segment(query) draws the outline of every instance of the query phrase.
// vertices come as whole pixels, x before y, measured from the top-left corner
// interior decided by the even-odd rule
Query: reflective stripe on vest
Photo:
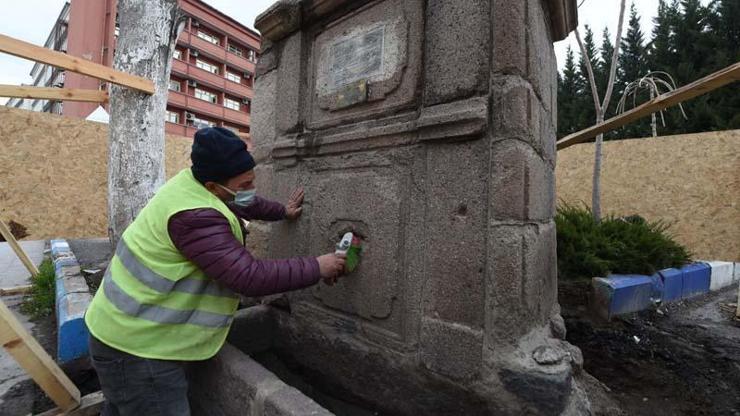
[[[204,280],[191,277],[186,277],[176,281],[171,280],[164,277],[153,271],[137,260],[126,244],[125,239],[122,238],[119,242],[116,250],[116,254],[124,267],[128,270],[130,274],[143,284],[156,291],[165,294],[173,291],[192,294],[205,295],[209,295],[219,297],[226,297],[232,299],[237,297],[232,291],[218,283],[210,279]]]
[[[160,306],[140,303],[130,296],[117,285],[111,275],[110,266],[105,273],[103,285],[105,296],[112,304],[122,311],[131,316],[159,323],[168,324],[189,324],[214,328],[227,327],[230,325],[233,315],[226,315],[203,311],[195,310],[177,310]]]

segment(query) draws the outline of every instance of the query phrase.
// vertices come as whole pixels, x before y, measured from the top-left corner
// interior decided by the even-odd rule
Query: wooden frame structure
[[[105,400],[102,393],[98,392],[82,397],[79,390],[56,363],[22,325],[6,305],[0,300],[0,343],[52,400],[58,407],[42,414],[53,415],[85,416],[97,414]],[[92,62],[28,43],[5,35],[0,34],[0,52],[42,63],[136,90],[151,95],[155,92],[154,83],[150,80],[123,72]],[[0,96],[104,103],[108,101],[107,91],[0,85]],[[0,232],[34,278],[40,273],[15,239],[7,225],[0,220]],[[23,287],[3,289],[4,293],[21,293],[28,290],[28,285]]]
[[[0,52],[46,64],[115,84],[134,89],[150,95],[155,94],[154,83],[150,80],[123,72],[83,59],[35,45],[4,35],[0,34]],[[108,96],[106,91],[92,90],[17,86],[0,85],[0,96],[27,98],[52,99],[66,101],[107,102]]]
[[[0,220],[0,233],[13,250],[17,256],[28,270],[34,278],[39,274],[39,270],[33,263],[25,252],[21,247],[13,235],[10,229],[4,221]]]
[[[22,86],[6,85],[0,85],[0,96],[5,97],[44,99],[68,101],[107,103],[109,96],[106,91],[98,90],[74,89],[68,89],[48,87]]]
[[[659,96],[618,116],[609,119],[603,122],[567,136],[557,142],[557,150],[561,150],[576,144],[584,142],[595,137],[599,134],[613,130],[641,118],[669,107],[712,91],[728,84],[740,80],[740,61],[730,66],[684,86]]]

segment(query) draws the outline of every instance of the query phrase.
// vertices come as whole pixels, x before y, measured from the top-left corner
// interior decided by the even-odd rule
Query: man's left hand
[[[290,220],[294,220],[301,216],[302,210],[302,206],[304,198],[304,192],[303,188],[299,188],[294,190],[290,197],[286,206],[286,218]]]

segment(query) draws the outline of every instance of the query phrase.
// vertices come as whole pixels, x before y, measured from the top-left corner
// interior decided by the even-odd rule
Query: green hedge
[[[638,216],[620,217],[610,216],[602,219],[599,224],[595,221],[589,207],[578,207],[561,203],[556,214],[558,265],[559,278],[568,280],[583,279],[613,274],[637,274],[650,275],[659,270],[671,267],[679,267],[691,261],[691,254],[682,246],[673,240],[667,232],[669,225],[661,221],[649,222]]]

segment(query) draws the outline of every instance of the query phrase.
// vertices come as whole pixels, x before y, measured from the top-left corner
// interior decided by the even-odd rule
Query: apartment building
[[[260,46],[259,34],[204,2],[197,0],[180,0],[180,6],[188,17],[186,25],[178,40],[173,58],[167,112],[166,129],[168,133],[192,137],[197,129],[206,126],[224,126],[240,133],[249,133],[255,64]],[[116,17],[117,0],[72,0],[66,3],[45,46],[112,67],[116,40],[119,30]],[[38,64],[32,72],[33,85],[89,89],[108,88],[107,84],[96,79]],[[67,116],[85,118],[97,108],[96,103],[64,102],[41,100],[12,100],[6,105],[40,111],[53,112]]]

